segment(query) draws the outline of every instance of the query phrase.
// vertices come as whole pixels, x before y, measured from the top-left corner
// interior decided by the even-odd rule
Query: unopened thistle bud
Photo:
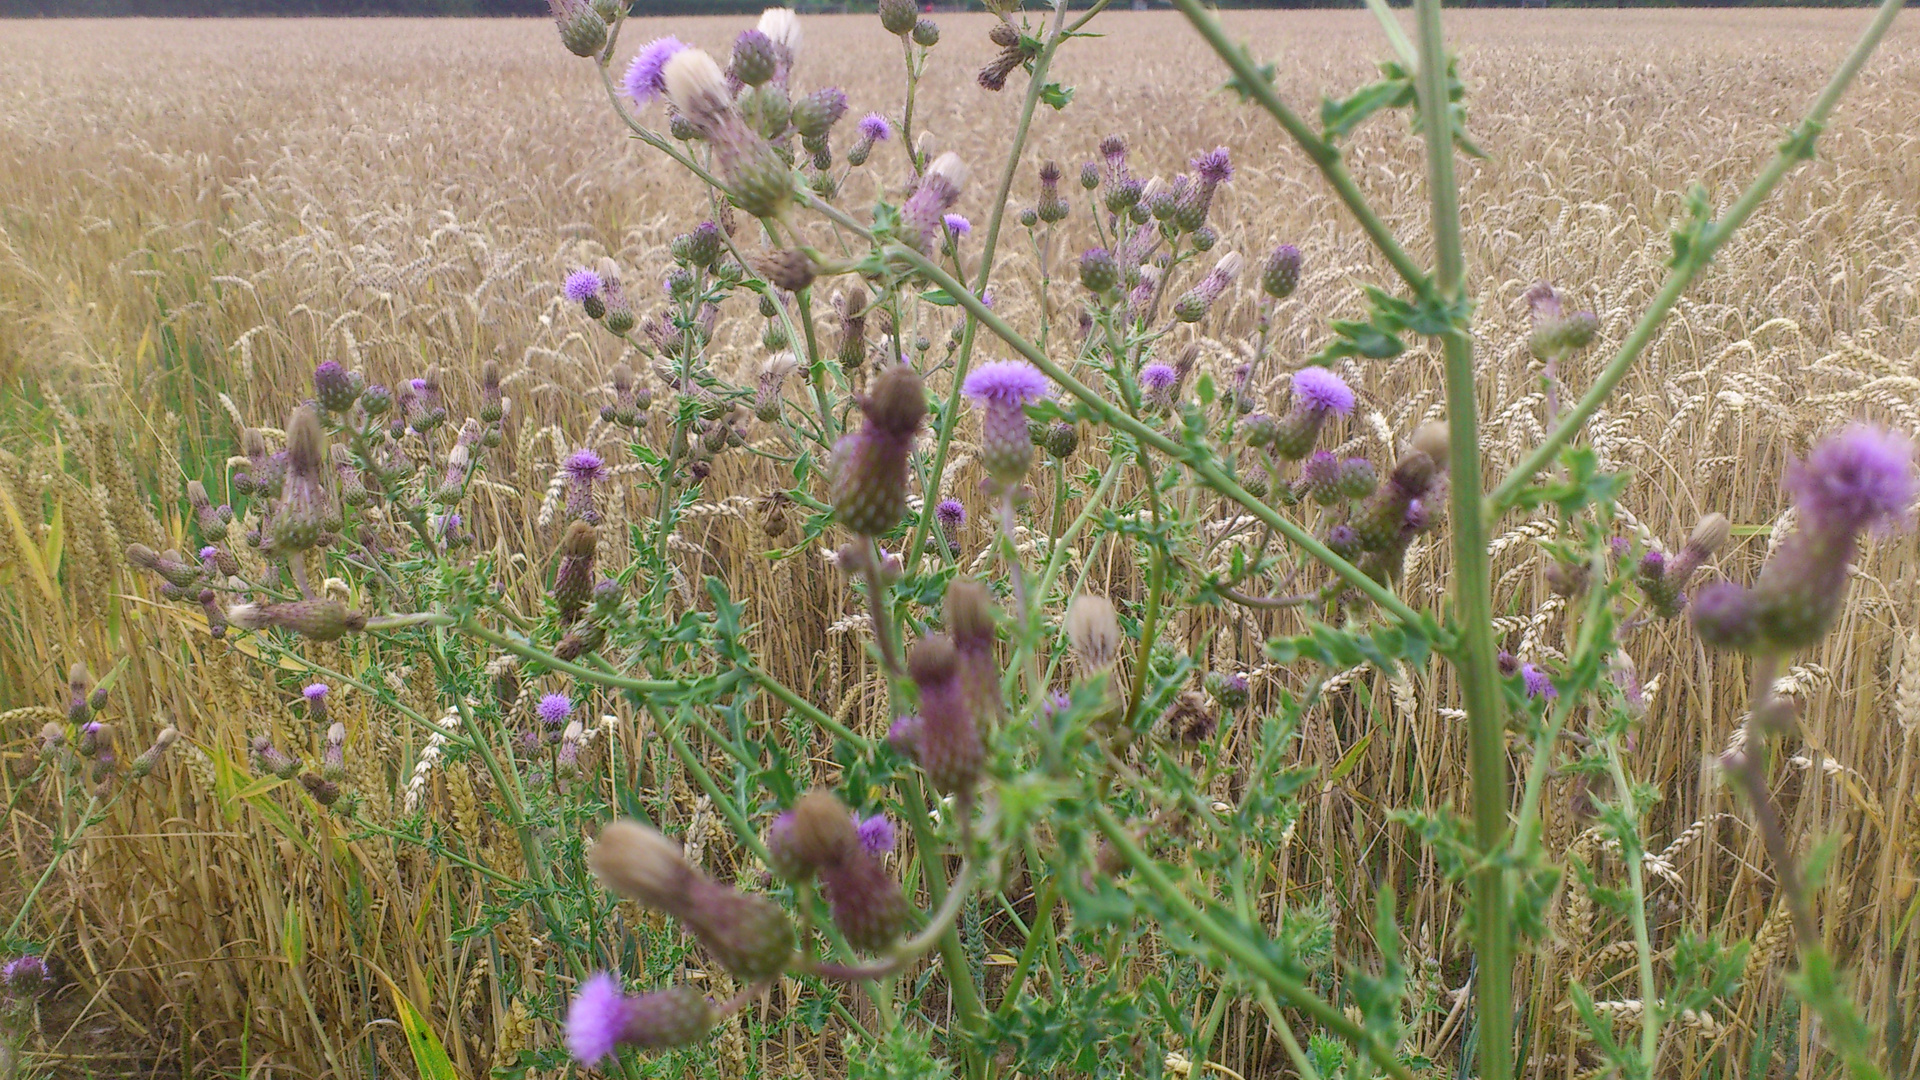
[[[804,139],[825,139],[834,125],[844,116],[847,109],[846,94],[838,88],[829,87],[816,90],[804,96],[793,104],[790,123]]]
[[[1293,294],[1298,285],[1302,262],[1301,253],[1293,244],[1282,244],[1270,254],[1263,267],[1261,281],[1262,290],[1269,296],[1278,299],[1285,299]]]
[[[1185,690],[1177,695],[1162,717],[1161,723],[1169,739],[1179,744],[1191,746],[1200,744],[1210,738],[1218,728],[1218,713],[1208,702],[1206,697],[1192,690]]]
[[[315,802],[324,807],[332,807],[341,797],[341,789],[337,783],[314,772],[299,773],[298,779],[302,786]]]
[[[859,403],[866,419],[860,430],[844,436],[836,447],[832,491],[836,517],[849,530],[865,536],[880,536],[896,526],[906,511],[908,454],[927,412],[921,377],[904,365],[892,365],[873,380],[868,396]]]
[[[1587,346],[1598,333],[1597,317],[1589,311],[1567,313],[1564,309],[1563,297],[1546,281],[1535,282],[1526,293],[1533,328],[1529,341],[1529,348],[1536,357],[1544,361],[1553,362]]]
[[[883,27],[887,32],[900,36],[905,36],[913,32],[919,20],[917,5],[911,0],[879,0],[878,13]]]
[[[1104,247],[1088,249],[1081,257],[1079,264],[1080,280],[1083,286],[1096,295],[1105,296],[1118,287],[1121,281],[1121,269],[1113,253]]]
[[[343,780],[347,774],[344,755],[346,732],[344,724],[336,722],[329,727],[324,740],[321,755],[321,775],[326,779],[334,781]]]
[[[1338,483],[1341,496],[1351,499],[1362,499],[1371,494],[1378,486],[1378,479],[1372,463],[1364,458],[1352,457],[1340,462]]]
[[[1175,318],[1182,322],[1193,323],[1204,318],[1212,306],[1237,278],[1244,260],[1236,253],[1229,252],[1220,259],[1206,277],[1176,301],[1173,311]]]
[[[190,480],[187,486],[188,499],[202,538],[209,543],[223,538],[227,533],[230,521],[231,508],[224,515],[213,506],[204,485],[198,480]]]
[[[1332,506],[1344,498],[1340,485],[1341,462],[1331,452],[1317,451],[1308,457],[1302,468],[1299,490],[1301,495],[1323,506]]]
[[[1293,409],[1291,415],[1277,426],[1272,444],[1276,455],[1285,460],[1300,460],[1311,451],[1325,422],[1330,418],[1350,414],[1355,402],[1354,393],[1341,378],[1326,368],[1308,367],[1295,373],[1292,383]]]
[[[77,725],[85,723],[94,711],[91,702],[93,687],[93,681],[87,666],[84,662],[75,662],[70,668],[68,678],[69,694],[67,712],[69,722]]]
[[[606,45],[608,34],[608,24],[588,0],[548,0],[549,9],[557,24],[562,42],[569,52],[578,57],[592,57]]]
[[[958,578],[949,585],[945,599],[947,628],[959,660],[959,675],[972,715],[982,719],[1003,713],[999,670],[994,657],[996,634],[995,608],[988,588],[976,581]]]
[[[737,37],[733,47],[731,59],[731,74],[747,87],[760,87],[772,79],[778,70],[778,61],[772,41],[758,29],[750,29],[743,32]]]
[[[1049,386],[1046,376],[1023,359],[987,363],[969,373],[962,386],[963,393],[982,411],[982,426],[980,460],[995,485],[1002,491],[1010,491],[1023,481],[1031,463],[1033,447],[1024,411],[1025,406],[1044,398]]]
[[[621,1044],[643,1049],[663,1049],[693,1044],[706,1036],[719,1020],[716,1010],[699,991],[684,985],[642,994],[623,994],[618,979],[604,971],[587,978],[570,1004],[565,1025],[567,1048],[578,1063],[590,1068],[613,1054]]]
[[[1064,461],[1072,456],[1078,446],[1079,438],[1077,427],[1071,421],[1059,420],[1048,425],[1041,440],[1043,446],[1049,455],[1058,460]]]
[[[1070,206],[1058,188],[1063,175],[1060,166],[1050,159],[1042,163],[1039,169],[1040,193],[1035,209],[1036,216],[1039,221],[1051,224],[1064,220],[1070,212]]]
[[[349,371],[337,362],[329,360],[317,365],[312,375],[316,401],[321,408],[332,414],[345,414],[357,401],[364,386],[363,380],[359,373]]]
[[[589,865],[607,888],[678,918],[736,977],[754,981],[784,971],[795,943],[792,929],[781,909],[765,898],[744,894],[713,881],[685,862],[678,846],[656,831],[636,822],[622,820],[607,824],[588,854]]]
[[[275,553],[289,553],[313,547],[321,542],[322,534],[338,526],[339,514],[333,505],[325,466],[330,463],[324,435],[316,413],[309,406],[295,408],[288,422],[287,469],[280,498],[272,510],[265,530],[267,543]]]
[[[1370,552],[1391,552],[1401,547],[1411,507],[1431,492],[1445,465],[1444,427],[1438,437],[1416,438],[1415,444],[1396,464],[1385,483],[1356,511],[1353,526],[1362,548]],[[1441,452],[1438,459],[1421,448],[1421,444]]]
[[[336,640],[348,632],[358,632],[364,629],[367,621],[363,612],[348,609],[341,601],[331,599],[308,599],[295,602],[235,605],[226,615],[230,623],[245,630],[277,628],[299,633],[316,641],[324,642]]]
[[[917,21],[912,32],[912,39],[914,43],[926,48],[930,48],[936,45],[940,38],[940,32],[938,26],[933,20],[923,18]]]
[[[909,672],[920,691],[921,721],[914,742],[915,759],[937,790],[969,799],[984,764],[984,745],[960,677],[960,659],[951,640],[944,635],[934,635],[917,642],[909,656]]]
[[[1224,708],[1231,710],[1244,707],[1250,699],[1249,682],[1244,674],[1230,672],[1209,672],[1203,680],[1203,685],[1209,696]]]
[[[688,48],[675,53],[665,64],[661,77],[670,102],[714,148],[714,158],[736,204],[752,216],[764,218],[779,216],[793,197],[789,170],[762,134],[751,130],[735,104],[719,67],[703,50]]]
[[[564,624],[573,622],[589,601],[593,584],[593,570],[598,536],[592,526],[580,520],[571,524],[559,547],[560,560],[553,584],[552,595]]]
[[[867,347],[865,336],[865,324],[868,294],[860,284],[855,283],[844,293],[835,293],[833,304],[840,321],[837,357],[844,369],[851,371],[858,369],[866,359]]]
[[[969,176],[969,169],[956,153],[946,152],[935,159],[912,194],[905,200],[900,213],[902,239],[925,253],[933,252],[945,234],[945,216],[956,204]]]
[[[250,745],[250,753],[257,771],[285,780],[294,778],[300,770],[299,760],[284,753],[275,746],[271,738],[265,735],[255,736]]]

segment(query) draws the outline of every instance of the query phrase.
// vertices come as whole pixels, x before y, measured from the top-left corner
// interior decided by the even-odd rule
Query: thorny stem
[[[1065,38],[1063,27],[1066,3],[1057,4],[1054,30],[1034,62],[1033,72],[988,215],[979,264],[969,299],[985,291],[993,270],[999,235],[1010,191],[1021,160],[1030,126],[1053,54]],[[971,317],[965,324],[955,363],[952,384],[943,412],[928,478],[933,487],[923,492],[924,502],[920,516],[912,531],[910,545],[903,553],[903,560],[919,559],[931,526],[953,434],[957,424],[962,387],[970,366],[978,324]],[[1085,18],[1098,13],[1111,0],[1099,0]],[[967,290],[955,283],[948,290],[957,297]],[[871,239],[870,233],[854,224],[855,231]]]
[[[75,847],[86,830],[105,817],[104,811],[96,817],[96,811],[101,810],[98,796],[90,796],[87,807],[74,828],[61,842],[38,879],[20,902],[18,909],[4,934],[0,934],[0,941],[12,940],[27,917],[38,895],[50,880],[65,857]]]
[[[962,1028],[972,1034],[977,1034],[985,1021],[985,1013],[970,961],[955,925],[950,923],[939,936],[939,949]],[[915,835],[915,842],[923,870],[922,877],[929,897],[937,908],[944,908],[949,891],[944,876],[935,870],[940,847],[933,833],[930,817],[931,804],[923,780],[916,775],[910,779],[912,806],[927,809],[905,814]],[[985,1074],[986,1062],[971,1048],[967,1054],[969,1075],[980,1076]]]
[[[904,673],[895,639],[895,632],[881,566],[882,553],[872,537],[861,537],[859,541],[863,544],[861,574],[865,583],[874,636],[883,667],[891,681],[901,678]]]
[[[1634,826],[1636,835],[1633,849],[1624,852],[1626,867],[1632,899],[1629,909],[1634,938],[1641,998],[1644,1003],[1642,1014],[1641,1049],[1643,1075],[1658,1076],[1659,1031],[1666,1006],[1659,1001],[1653,964],[1653,952],[1647,923],[1643,857],[1637,835],[1640,819],[1640,808],[1631,793],[1631,786],[1621,761],[1616,739],[1608,738],[1603,740],[1610,774],[1617,792],[1625,804],[1622,809]]]
[[[1721,218],[1704,223],[1697,240],[1674,264],[1658,295],[1588,390],[1538,446],[1510,471],[1487,500],[1489,514],[1503,512],[1604,403],[1654,337],[1667,314],[1724,243],[1729,240],[1788,173],[1813,156],[1815,141],[1832,110],[1886,33],[1904,0],[1883,0],[1867,28],[1802,119],[1789,132],[1770,161]]]
[[[1431,285],[1426,274],[1400,244],[1390,228],[1374,212],[1345,165],[1338,147],[1316,135],[1304,120],[1283,103],[1245,49],[1234,45],[1217,19],[1202,6],[1201,0],[1173,0],[1174,4],[1235,73],[1238,83],[1281,125],[1321,171],[1337,195],[1401,278],[1417,293],[1425,293]]]

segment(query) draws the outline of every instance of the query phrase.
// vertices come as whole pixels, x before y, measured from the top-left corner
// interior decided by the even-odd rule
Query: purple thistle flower
[[[887,118],[877,112],[868,114],[859,121],[858,130],[860,137],[872,142],[886,141],[892,137],[893,129]]]
[[[1355,395],[1343,380],[1331,370],[1321,367],[1306,367],[1295,373],[1291,384],[1297,406],[1344,416],[1351,412],[1355,403]]]
[[[877,858],[885,855],[893,851],[896,843],[896,835],[894,826],[884,814],[879,814],[863,819],[856,819],[857,833],[862,847],[871,855]]]
[[[557,728],[563,725],[573,710],[573,704],[567,695],[558,693],[550,693],[543,696],[536,707],[536,713],[540,720],[548,726]]]
[[[197,553],[198,557],[204,562],[210,560],[217,559],[221,553],[219,547],[212,545],[201,547]]]
[[[568,1011],[566,1022],[566,1040],[569,1052],[581,1063],[590,1067],[614,1052],[626,1025],[626,1004],[618,979],[603,971],[582,983]]]
[[[970,170],[957,154],[947,151],[935,159],[913,192],[903,203],[900,212],[902,237],[923,251],[929,250],[945,223],[945,215],[956,204],[969,176]]]
[[[665,91],[663,72],[668,61],[687,46],[676,38],[669,36],[651,41],[635,56],[627,70],[623,82],[625,94],[637,104],[644,105],[657,100]]]
[[[1146,365],[1141,369],[1139,378],[1141,386],[1150,393],[1156,393],[1171,389],[1178,382],[1178,373],[1171,365],[1157,361]]]
[[[569,477],[567,507],[569,515],[589,524],[599,524],[600,518],[594,500],[594,484],[604,473],[604,459],[590,449],[581,449],[569,456],[562,467]]]
[[[966,518],[965,506],[958,500],[950,498],[939,502],[935,509],[936,520],[944,532],[950,533],[964,525]]]
[[[1520,672],[1526,695],[1530,698],[1549,700],[1555,699],[1558,693],[1547,673],[1532,663],[1521,664]]]
[[[1205,278],[1180,297],[1174,305],[1174,316],[1181,322],[1192,323],[1200,321],[1215,302],[1236,280],[1243,265],[1243,259],[1238,253],[1230,252],[1222,256]]]
[[[918,715],[904,715],[896,718],[891,724],[885,740],[888,746],[897,753],[910,758],[915,757],[917,743],[922,721]]]
[[[1910,510],[1917,494],[1912,442],[1902,434],[1865,425],[1854,425],[1819,444],[1807,458],[1789,471],[1785,483],[1807,527],[1852,533],[1871,527],[1885,528],[1900,522]]]
[[[963,385],[963,393],[978,405],[991,409],[995,405],[1021,407],[1045,396],[1050,386],[1046,376],[1025,360],[1007,360],[987,363],[970,372]]]
[[[604,284],[599,274],[592,270],[580,267],[569,273],[565,279],[563,287],[564,294],[569,301],[578,304],[600,297],[604,288]]]
[[[1194,169],[1203,183],[1215,185],[1231,181],[1234,171],[1229,159],[1229,153],[1226,147],[1218,147],[1213,150],[1190,160],[1190,167]]]
[[[310,703],[317,701],[323,701],[329,692],[329,686],[324,683],[315,683],[304,687],[302,693],[304,698]]]
[[[970,234],[971,228],[970,222],[965,216],[951,213],[945,215],[943,219],[945,225],[948,230],[957,236],[964,236]]]
[[[1032,442],[1022,407],[1044,396],[1050,384],[1039,370],[1023,360],[1008,360],[985,364],[971,372],[961,387],[963,392],[984,411],[981,443],[981,462],[995,483],[1008,491],[1024,478],[1032,458]]]

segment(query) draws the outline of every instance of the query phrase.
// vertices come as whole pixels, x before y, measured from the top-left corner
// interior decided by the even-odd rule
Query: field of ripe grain
[[[210,749],[237,760],[252,735],[290,726],[288,676],[208,637],[126,570],[124,545],[179,546],[186,531],[179,476],[220,477],[243,424],[278,426],[327,358],[391,381],[440,365],[455,418],[475,408],[480,364],[499,362],[514,409],[475,513],[483,544],[542,563],[551,549],[555,467],[574,446],[620,443],[597,416],[618,350],[558,295],[567,269],[608,254],[644,284],[665,272],[667,240],[705,218],[707,197],[658,155],[626,137],[589,65],[564,53],[547,21],[0,22],[0,676],[0,914],[11,913],[81,812],[24,784],[73,661],[115,670],[127,747],[174,723],[188,745],[95,829],[43,888],[23,935],[53,943],[61,988],[24,1017],[13,1058],[28,1076],[410,1076],[387,979],[418,1005],[466,1077],[558,1040],[555,1022],[492,973],[551,966],[552,944],[523,911],[473,938],[481,894],[416,850],[254,810],[211,765]],[[1599,314],[1601,345],[1618,342],[1658,288],[1686,187],[1700,182],[1723,208],[1776,145],[1865,21],[1859,11],[1525,12],[1454,16],[1471,132],[1490,157],[1461,163],[1469,274],[1476,283],[1488,475],[1497,477],[1543,434],[1544,405],[1521,293],[1544,277]],[[1920,431],[1920,22],[1899,23],[1821,138],[1819,160],[1791,176],[1681,305],[1588,435],[1603,465],[1632,471],[1623,504],[1644,534],[1673,545],[1712,510],[1737,526],[1716,572],[1748,581],[1783,525],[1778,476],[1815,438],[1857,417]],[[1920,549],[1905,535],[1868,546],[1839,628],[1791,669],[1804,725],[1773,776],[1794,836],[1831,857],[1816,904],[1869,1021],[1920,1065]],[[1137,173],[1173,175],[1201,150],[1225,144],[1239,169],[1214,209],[1224,251],[1298,244],[1308,269],[1272,328],[1283,359],[1303,358],[1389,274],[1305,159],[1264,116],[1221,90],[1220,65],[1175,15],[1105,14],[1056,64],[1073,104],[1041,115],[1012,199],[1030,206],[1042,158],[1076,168],[1110,132],[1127,136]],[[1671,1028],[1671,1077],[1812,1077],[1814,1065],[1774,1051],[1809,1026],[1787,995],[1788,918],[1739,802],[1706,766],[1743,722],[1738,665],[1663,623],[1631,639],[1652,703],[1632,768],[1659,792],[1647,865],[1661,962],[1689,930],[1754,943],[1738,989]],[[1408,796],[1465,801],[1466,747],[1451,670],[1433,664],[1407,678],[1350,672],[1383,729],[1299,821],[1271,903],[1328,902],[1337,940],[1370,935],[1367,874],[1399,882],[1411,972],[1429,1003],[1408,1045],[1449,1063],[1460,1052],[1467,967],[1460,896],[1387,809]],[[674,544],[690,606],[702,575],[725,579],[773,673],[861,732],[884,732],[889,718],[857,635],[858,597],[818,555],[771,562],[757,504],[782,468],[733,456],[719,466]],[[1566,986],[1584,984],[1624,1026],[1639,1010],[1625,918],[1566,898],[1549,911],[1553,940],[1521,976],[1529,1077],[1575,1077],[1586,1067]],[[433,770],[420,736],[346,697],[339,709],[365,737],[351,767],[371,820],[393,820],[415,807],[469,837],[485,832],[486,779],[469,765]],[[1233,14],[1228,26],[1276,64],[1281,95],[1304,111],[1367,80],[1386,49],[1366,14]],[[973,73],[994,54],[984,17],[945,16],[914,126],[992,176],[1019,98],[978,89]],[[838,1026],[774,1025],[783,996],[733,1020],[697,1062],[702,1075],[841,1076]],[[898,48],[871,15],[806,18],[805,83],[844,87],[854,112],[899,109]],[[1545,582],[1539,523],[1513,514],[1495,530],[1497,631],[1516,654],[1550,653],[1564,612]],[[1425,346],[1351,373],[1363,405],[1349,445],[1377,450],[1441,410],[1440,358]],[[1352,139],[1350,161],[1362,187],[1423,254],[1423,160],[1401,117],[1381,117]],[[1196,607],[1168,630],[1201,662],[1282,682],[1259,647],[1297,622]],[[1039,330],[1038,274],[1093,243],[1080,206],[1056,251],[1008,234],[993,300],[1018,329]],[[1263,1010],[1251,1000],[1231,1006],[1214,1060],[1246,1077],[1287,1075]],[[1555,781],[1545,804],[1547,846],[1617,875],[1619,859],[1586,831],[1572,784]],[[699,789],[674,790],[688,844],[719,872],[745,863]],[[1251,289],[1227,297],[1205,325],[1204,364],[1228,368],[1257,318]],[[715,367],[751,376],[763,357],[757,317],[723,311]],[[721,53],[746,19],[631,24],[622,49],[667,32]],[[1357,746],[1350,716],[1308,725],[1300,763],[1329,770]],[[845,206],[900,187],[903,163],[892,143],[849,183]],[[1446,576],[1443,543],[1412,552],[1402,593],[1436,603]],[[1084,568],[1117,599],[1140,595],[1140,568],[1115,544]],[[387,680],[423,716],[443,715],[430,676],[399,668]],[[609,738],[644,740],[646,720],[609,701]],[[964,432],[947,490],[971,498],[977,478]],[[984,910],[973,929],[982,950],[999,949],[1001,914]],[[519,855],[503,843],[481,857],[509,876]],[[637,498],[608,508],[614,523],[648,514]],[[963,565],[986,549],[985,534],[964,537]],[[958,208],[981,220],[983,183]]]

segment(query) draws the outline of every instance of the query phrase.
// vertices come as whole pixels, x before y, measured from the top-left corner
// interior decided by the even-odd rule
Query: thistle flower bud
[[[349,610],[342,602],[331,599],[308,599],[299,601],[280,603],[235,605],[226,615],[230,623],[245,630],[278,628],[298,633],[317,641],[324,642],[336,640],[348,632],[359,632],[365,628],[366,616],[361,611]]]
[[[285,478],[280,497],[270,512],[265,532],[268,545],[275,553],[289,553],[313,547],[321,543],[322,535],[337,525],[341,517],[333,505],[324,465],[330,462],[323,431],[314,409],[304,405],[295,409],[289,419]]]
[[[202,537],[207,542],[217,541],[225,536],[228,530],[230,519],[219,512],[213,505],[203,483],[197,479],[188,481],[187,490],[189,504]]]
[[[1276,299],[1285,299],[1293,294],[1298,284],[1302,263],[1301,252],[1292,244],[1283,244],[1276,248],[1268,258],[1263,267],[1261,282],[1262,289],[1267,295]]]
[[[662,1049],[690,1045],[705,1037],[718,1021],[717,1013],[707,999],[696,990],[685,985],[637,995],[624,995],[616,978],[603,972],[586,979],[569,1007],[566,1023],[567,1049],[581,1065],[591,1067],[613,1054],[621,1044],[644,1049]]]
[[[393,392],[384,385],[375,384],[367,387],[360,396],[359,405],[369,418],[377,417],[387,412],[393,405]]]
[[[1340,462],[1338,482],[1340,494],[1348,499],[1362,499],[1371,494],[1378,486],[1378,477],[1371,462],[1365,458],[1353,457]]]
[[[921,722],[914,743],[915,759],[937,790],[969,798],[984,763],[984,746],[960,679],[960,659],[950,638],[938,634],[918,641],[908,656],[909,671],[921,694]]]
[[[93,688],[93,682],[87,666],[84,662],[75,662],[70,668],[68,678],[69,695],[67,712],[69,723],[84,724],[91,715],[93,708],[90,700]]]
[[[225,610],[220,603],[216,593],[210,589],[202,589],[197,598],[208,621],[211,636],[217,639],[224,638],[228,622]]]
[[[1388,479],[1356,512],[1352,524],[1363,551],[1391,554],[1404,551],[1404,542],[1412,538],[1407,529],[1413,505],[1431,492],[1446,460],[1446,438],[1444,425],[1428,424],[1416,433],[1413,447],[1397,462]],[[1422,446],[1439,452],[1440,458],[1432,457]]]
[[[1345,498],[1340,486],[1341,472],[1341,463],[1331,452],[1317,451],[1308,457],[1303,467],[1299,486],[1300,494],[1323,506],[1331,506]]]
[[[596,530],[584,521],[577,521],[570,525],[559,547],[560,561],[553,583],[552,595],[563,623],[572,623],[585,607],[591,595],[597,539]]]
[[[1279,433],[1280,421],[1267,413],[1257,412],[1247,416],[1241,425],[1241,430],[1248,446],[1258,448],[1271,445]]]
[[[828,87],[811,92],[793,104],[790,121],[794,129],[807,139],[824,139],[836,123],[844,116],[847,109],[846,94],[838,88]]]
[[[608,34],[607,23],[588,0],[548,0],[549,9],[557,24],[562,42],[569,52],[578,57],[592,57],[606,45]]]
[[[1328,418],[1350,414],[1355,402],[1354,394],[1342,379],[1327,368],[1307,367],[1295,373],[1292,384],[1293,408],[1291,415],[1276,426],[1272,444],[1276,455],[1284,460],[1299,460],[1310,452]]]
[[[1244,260],[1236,253],[1229,252],[1220,259],[1205,278],[1176,301],[1173,311],[1175,318],[1181,322],[1194,323],[1203,319],[1215,302],[1237,278]]]
[[[782,910],[765,898],[747,895],[712,881],[686,863],[677,845],[656,831],[632,821],[609,822],[587,855],[590,867],[609,889],[676,917],[736,976],[754,981],[783,971],[793,948],[793,931]]]
[[[1244,707],[1250,699],[1249,683],[1245,675],[1236,672],[1208,672],[1203,681],[1203,686],[1210,697],[1222,707],[1231,710]]]
[[[346,730],[344,724],[336,722],[329,727],[324,740],[321,756],[321,774],[323,778],[335,782],[345,779],[347,774],[344,756],[346,737]]]
[[[924,48],[930,48],[936,45],[940,38],[940,32],[938,26],[933,20],[922,18],[917,21],[912,32],[912,41]]]
[[[82,757],[91,759],[105,755],[111,758],[115,739],[115,730],[112,724],[95,721],[82,723],[76,750]]]
[[[1121,279],[1120,267],[1112,252],[1102,247],[1096,247],[1085,252],[1080,259],[1079,274],[1082,285],[1095,295],[1106,296],[1119,286]]]
[[[1218,728],[1218,715],[1202,695],[1191,690],[1185,690],[1179,693],[1163,715],[1161,723],[1169,739],[1181,745],[1197,745],[1209,739]]]
[[[43,757],[50,757],[66,744],[67,740],[66,729],[59,723],[50,721],[45,723],[39,733],[40,753]]]
[[[778,71],[778,61],[772,41],[757,28],[744,31],[736,38],[731,57],[731,74],[747,87],[760,87],[772,79]]]
[[[1689,614],[1694,629],[1704,643],[1715,648],[1749,652],[1761,641],[1759,607],[1750,591],[1730,582],[1718,582],[1703,587],[1693,599]]]
[[[337,783],[313,772],[305,772],[298,775],[299,782],[315,802],[324,807],[332,807],[341,796],[341,790]]]
[[[269,736],[261,735],[253,738],[250,744],[250,755],[257,771],[285,780],[293,779],[301,769],[299,760],[286,754],[277,748]]]
[[[52,982],[44,960],[37,955],[25,955],[12,959],[0,968],[0,985],[12,996],[23,999],[31,999],[46,991]]]
[[[957,154],[948,151],[935,159],[913,192],[904,202],[900,210],[901,238],[925,253],[933,251],[946,234],[945,216],[956,204],[971,172]]]
[[[313,381],[316,401],[321,408],[332,414],[345,414],[355,403],[360,395],[364,385],[362,377],[356,372],[350,372],[336,361],[328,360],[316,366],[313,373]]]
[[[775,287],[790,293],[796,293],[810,286],[814,279],[814,269],[812,261],[802,252],[795,250],[777,250],[763,255],[756,261],[755,268],[762,278]]]
[[[1060,420],[1048,425],[1041,441],[1044,448],[1050,456],[1058,460],[1064,461],[1071,457],[1077,448],[1079,441],[1077,426],[1070,421]]]
[[[1122,638],[1114,607],[1105,597],[1083,593],[1072,600],[1062,622],[1071,648],[1084,675],[1111,669],[1117,661]]]
[[[999,715],[1004,711],[1000,687],[1000,673],[994,654],[997,630],[994,604],[989,590],[976,580],[958,579],[950,584],[945,597],[946,621],[959,661],[959,675],[971,714],[982,719]]]
[[[1040,399],[1046,394],[1049,383],[1039,370],[1022,359],[987,363],[968,374],[961,391],[983,412],[980,460],[995,485],[1002,491],[1011,491],[1024,479],[1032,460],[1032,443],[1024,411],[1025,406]]]
[[[1218,186],[1231,180],[1234,171],[1226,147],[1219,147],[1190,161],[1190,167],[1194,169],[1194,180],[1179,194],[1173,218],[1174,224],[1183,231],[1193,233],[1205,225]]]
[[[860,403],[866,420],[860,430],[844,436],[836,447],[832,491],[836,516],[847,529],[865,536],[879,536],[896,526],[906,510],[908,453],[924,419],[926,408],[923,385],[918,375],[905,365],[892,365],[874,378],[869,395]]]
[[[1564,298],[1546,281],[1536,283],[1526,292],[1533,329],[1529,339],[1529,347],[1535,357],[1550,363],[1565,357],[1587,346],[1598,333],[1597,317],[1590,311],[1568,313],[1564,311]]]
[[[840,320],[837,357],[843,368],[849,371],[857,370],[866,359],[867,347],[865,336],[865,324],[868,295],[860,284],[856,283],[843,292],[836,292],[833,298],[833,305]]]

